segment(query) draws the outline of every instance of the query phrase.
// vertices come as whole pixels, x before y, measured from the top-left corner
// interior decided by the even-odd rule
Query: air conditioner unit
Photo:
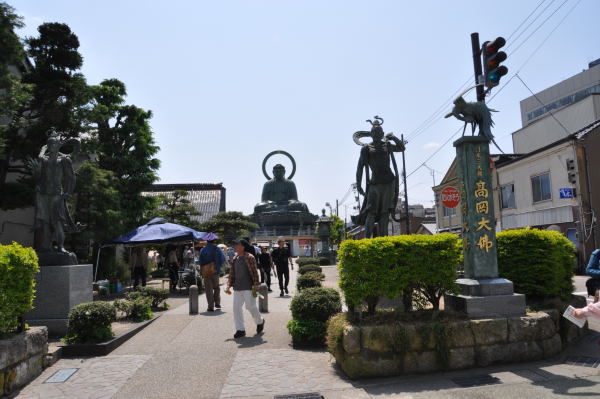
[[[570,170],[575,170],[575,163],[574,159],[567,159],[566,162],[567,170],[572,171]]]

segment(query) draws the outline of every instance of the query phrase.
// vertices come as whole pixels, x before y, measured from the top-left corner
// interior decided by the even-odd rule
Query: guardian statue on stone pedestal
[[[35,248],[40,258],[40,265],[52,263],[71,264],[77,263],[74,254],[70,253],[64,248],[65,236],[65,231],[74,232],[81,230],[81,226],[73,222],[67,206],[67,200],[74,192],[76,180],[73,164],[73,159],[79,151],[80,145],[79,140],[73,139],[65,141],[61,140],[59,133],[52,129],[48,133],[47,144],[43,146],[37,158],[29,161],[29,166],[36,180],[34,229],[35,235]],[[60,149],[64,146],[72,146],[71,154],[60,153]]]

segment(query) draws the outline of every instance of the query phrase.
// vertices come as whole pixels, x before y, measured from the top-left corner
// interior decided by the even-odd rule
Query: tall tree
[[[90,119],[92,123],[91,135],[95,138],[90,142],[90,149],[96,152],[100,167],[112,172],[117,180],[117,188],[121,197],[121,201],[124,229],[132,228],[140,224],[148,214],[154,210],[157,202],[152,198],[139,195],[158,179],[156,172],[160,166],[160,162],[155,156],[160,148],[154,142],[153,135],[149,122],[153,112],[144,110],[134,105],[125,105],[126,88],[124,83],[116,79],[108,79],[103,81],[99,85],[90,87],[93,98]]]
[[[79,52],[79,40],[66,24],[56,23],[45,23],[38,27],[39,36],[26,39],[27,51],[33,62],[33,66],[24,72],[22,81],[31,86],[31,97],[13,116],[5,132],[6,154],[8,162],[0,163],[0,186],[4,185],[7,173],[11,171],[29,173],[24,167],[24,159],[37,156],[40,149],[46,142],[48,129],[54,128],[67,137],[79,137],[85,130],[85,120],[89,98],[89,91],[84,77],[79,71],[82,65],[82,57]],[[32,198],[23,198],[22,206],[31,205]],[[19,182],[24,186],[32,187],[31,179]],[[23,187],[12,187],[19,192],[23,192]],[[11,195],[4,186],[2,194]]]
[[[253,223],[249,217],[240,212],[232,211],[228,212],[219,212],[210,219],[200,225],[200,230],[203,231],[216,233],[222,241],[229,242],[247,235],[251,232],[259,228],[258,224]]]
[[[159,201],[158,208],[154,213],[153,217],[160,217],[165,219],[170,222],[178,224],[198,230],[200,227],[200,223],[192,219],[193,216],[200,216],[201,214],[191,205],[191,201],[187,198],[188,192],[184,190],[176,190],[170,195],[162,195],[158,197]]]
[[[14,120],[19,121],[19,111],[31,97],[31,86],[22,82],[20,78],[26,63],[25,51],[19,38],[14,31],[24,26],[22,18],[16,14],[14,8],[3,2],[0,5],[0,50],[0,95],[0,190],[8,172],[8,125]],[[5,207],[6,201],[0,199],[0,209]],[[0,197],[7,198],[7,196],[0,192]]]
[[[345,223],[341,218],[333,214],[330,216],[333,220],[330,227],[330,240],[332,244],[338,245],[347,238],[347,234],[345,230]]]

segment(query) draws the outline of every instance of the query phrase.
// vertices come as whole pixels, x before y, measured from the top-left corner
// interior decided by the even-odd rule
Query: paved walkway
[[[293,350],[285,325],[290,318],[289,307],[291,296],[281,298],[277,295],[269,297],[270,313],[264,315],[266,322],[265,333],[254,335],[255,327],[250,317],[246,313],[247,338],[233,341],[232,297],[223,294],[222,311],[213,313],[205,312],[195,316],[188,315],[188,304],[184,303],[166,312],[157,320],[108,356],[86,359],[61,359],[22,391],[17,398],[75,398],[79,399],[96,398],[143,399],[150,398],[210,398],[271,399],[276,395],[312,392],[320,392],[326,399],[413,398],[492,398],[526,397],[530,399],[576,397],[600,399],[600,368],[586,367],[565,362],[568,355],[600,356],[600,322],[592,325],[596,331],[569,352],[551,361],[493,367],[444,373],[372,380],[349,381],[339,372],[331,356],[324,351]],[[497,379],[497,384],[472,388],[461,388],[457,382],[461,378],[486,374]],[[66,368],[80,369],[64,383],[43,383],[47,378],[57,371]],[[335,286],[336,274],[335,268],[326,268],[326,286]],[[291,273],[290,294],[294,295],[295,273]],[[204,296],[200,301],[201,306],[205,306]]]

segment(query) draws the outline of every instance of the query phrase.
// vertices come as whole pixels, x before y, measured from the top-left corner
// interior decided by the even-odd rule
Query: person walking
[[[273,262],[271,256],[268,251],[268,247],[262,247],[261,252],[259,256],[259,265],[261,273],[261,284],[266,282],[268,288],[268,292],[272,292],[271,287],[271,271],[273,268]]]
[[[141,281],[142,288],[146,286],[146,279],[148,260],[148,256],[144,248],[145,247],[137,247],[133,252],[130,258],[130,266],[133,271],[133,276],[134,282],[133,287],[135,290]]]
[[[190,246],[186,246],[183,254],[183,258],[184,268],[186,269],[190,269],[194,263],[194,251],[192,247]]]
[[[219,279],[222,266],[225,261],[225,257],[221,249],[216,246],[213,241],[209,241],[205,247],[200,252],[200,264],[208,307],[207,311],[212,312],[216,309],[221,309]],[[205,269],[210,268],[211,263],[213,272],[209,275],[205,275]]]
[[[169,273],[170,283],[170,288],[173,292],[176,288],[178,277],[178,272],[180,265],[176,252],[176,247],[170,247],[167,249],[166,262],[167,268]]]
[[[257,334],[263,333],[265,323],[265,319],[261,316],[256,303],[257,292],[259,287],[259,280],[256,260],[253,254],[255,249],[245,240],[239,240],[234,247],[236,252],[230,272],[227,285],[226,293],[231,295],[231,288],[234,289],[233,307],[234,319],[236,331],[234,335],[234,339],[240,338],[246,336],[243,311],[242,306],[245,306],[252,316],[257,326]]]
[[[586,268],[586,274],[591,277],[586,282],[586,286],[589,296],[594,296],[594,303],[599,302],[600,298],[600,249],[595,249],[592,253]]]
[[[285,291],[285,294],[289,294],[288,286],[289,282],[289,271],[288,264],[293,269],[293,264],[290,255],[289,249],[287,248],[283,239],[279,239],[277,243],[278,243],[278,248],[276,248],[272,251],[271,256],[276,266],[277,274],[279,283],[280,293],[280,297],[283,297]]]

